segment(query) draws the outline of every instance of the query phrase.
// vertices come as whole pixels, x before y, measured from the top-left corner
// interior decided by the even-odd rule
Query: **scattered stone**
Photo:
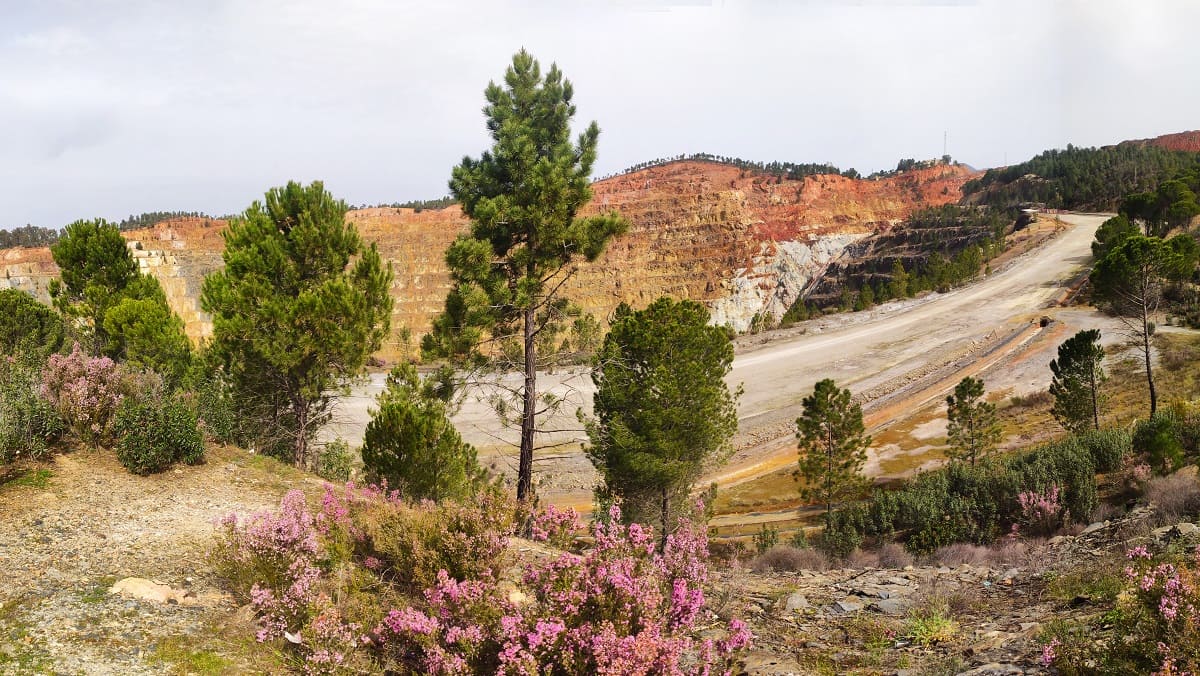
[[[842,613],[847,613],[858,612],[863,608],[862,604],[850,599],[845,599],[835,603],[834,607]]]
[[[1089,525],[1079,534],[1081,535],[1087,535],[1102,529],[1110,525],[1110,521],[1106,521],[1100,522],[1096,522]]]
[[[896,598],[890,598],[873,602],[870,607],[875,610],[884,614],[891,615],[902,615],[910,605],[910,602],[904,599]]]
[[[1013,676],[1025,674],[1025,670],[1015,664],[994,663],[989,663],[974,668],[967,671],[960,672],[957,676]]]
[[[784,610],[789,613],[809,608],[809,603],[806,597],[799,592],[794,592],[789,595],[785,601]]]

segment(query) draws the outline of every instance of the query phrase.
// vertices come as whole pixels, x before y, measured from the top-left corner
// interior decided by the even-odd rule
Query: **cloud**
[[[52,0],[0,10],[0,142],[7,151],[0,175],[13,189],[0,195],[0,225],[27,222],[56,226],[82,216],[117,217],[154,208],[236,212],[270,187],[291,179],[321,179],[353,204],[445,195],[449,169],[465,154],[477,155],[488,143],[480,111],[485,83],[500,79],[511,54],[523,45],[545,62],[556,61],[575,84],[580,123],[595,119],[603,129],[596,172],[605,174],[653,157],[703,151],[764,160],[827,161],[865,171],[893,167],[898,158],[940,156],[944,131],[953,157],[981,167],[1022,159],[1051,146],[1100,144],[1194,127],[1200,94],[1186,79],[1200,62],[1188,31],[1200,18],[1200,6],[1156,0],[1135,4],[1085,0],[911,2],[622,0],[425,2],[381,0],[210,0],[191,2]]]

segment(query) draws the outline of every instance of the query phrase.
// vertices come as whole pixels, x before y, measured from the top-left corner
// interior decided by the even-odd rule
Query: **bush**
[[[116,412],[114,427],[117,435],[116,454],[122,465],[135,474],[144,475],[163,471],[176,462],[195,464],[203,462],[204,452],[203,440],[195,413],[178,397],[170,397],[164,400],[136,401],[127,399]]]
[[[77,342],[69,355],[51,355],[42,372],[41,396],[53,405],[74,436],[82,442],[97,445],[111,440],[111,421],[124,396],[123,375],[117,364],[107,357],[97,358],[86,357]]]
[[[987,566],[989,562],[990,552],[988,547],[963,543],[957,543],[940,547],[930,555],[931,562],[943,566],[956,566],[964,564],[975,566]]]
[[[230,388],[217,378],[205,378],[193,388],[200,427],[206,436],[215,443],[246,445],[252,438],[243,432],[243,419],[235,402]]]
[[[1159,413],[1148,420],[1139,422],[1133,435],[1132,445],[1135,452],[1146,456],[1153,470],[1160,474],[1168,474],[1183,465],[1183,448],[1174,416],[1167,413]]]
[[[755,572],[760,573],[773,571],[778,572],[796,572],[804,570],[823,571],[829,569],[829,561],[824,555],[814,549],[802,549],[785,545],[778,545],[750,560],[749,567]]]
[[[456,509],[480,517],[513,505],[406,504],[395,491],[349,486],[340,494],[328,488],[319,512],[309,511],[301,491],[288,492],[277,512],[260,513],[241,524],[235,515],[225,518],[215,556],[218,570],[240,595],[248,596],[260,622],[256,637],[292,652],[309,673],[553,673],[557,674],[718,672],[731,668],[737,652],[749,645],[750,635],[743,623],[731,619],[721,637],[696,638],[702,620],[708,635],[711,618],[702,589],[708,574],[707,545],[703,530],[684,522],[657,553],[653,531],[635,524],[625,526],[616,507],[605,521],[592,524],[593,546],[581,555],[567,553],[529,561],[520,575],[500,576],[509,523],[497,530],[486,524],[469,526],[444,516]],[[413,595],[396,562],[381,559],[375,534],[381,531],[412,532],[425,526],[384,527],[386,522],[425,520],[429,517],[442,520],[448,542],[460,535],[490,543],[474,551],[463,578],[438,568],[432,584]]]
[[[14,288],[0,289],[0,316],[5,319],[0,324],[0,356],[12,356],[30,363],[39,364],[62,347],[65,337],[65,328],[60,316],[49,307],[39,302],[29,294]]]
[[[988,544],[1021,522],[1022,516],[1019,494],[1030,492],[1043,493],[1053,486],[1059,486],[1059,504],[1072,516],[1087,517],[1095,507],[1097,498],[1092,455],[1082,442],[1072,438],[1039,447],[1024,453],[984,460],[973,466],[966,463],[952,463],[941,469],[920,474],[897,490],[876,492],[863,508],[862,515],[847,518],[842,528],[859,530],[859,537],[900,538],[912,554],[928,554],[953,543]]]
[[[1041,663],[1065,674],[1094,673],[1130,673],[1183,674],[1200,672],[1200,553],[1190,553],[1186,556],[1153,556],[1144,545],[1126,551],[1128,563],[1124,570],[1124,588],[1116,597],[1116,607],[1094,624],[1075,622],[1049,625],[1043,636],[1045,643]]]
[[[1200,512],[1200,485],[1195,476],[1180,473],[1171,476],[1151,478],[1144,485],[1144,497],[1157,508],[1160,520],[1166,523],[1176,523],[1182,518],[1194,515]]]
[[[0,357],[0,464],[26,459],[41,459],[47,454],[50,447],[59,440],[65,431],[65,424],[55,408],[39,394],[39,384],[36,371],[20,364],[14,359]]]
[[[890,542],[882,545],[878,550],[879,566],[886,568],[903,568],[914,564],[914,558],[900,545],[896,543]]]
[[[865,530],[866,510],[862,505],[852,505],[833,512],[828,524],[821,534],[816,546],[823,552],[831,557],[844,558],[862,545]]]
[[[1127,431],[1116,428],[1090,430],[1079,436],[1080,441],[1088,450],[1092,458],[1096,470],[1100,472],[1111,472],[1120,468],[1124,460],[1130,453],[1132,449],[1132,435]]]
[[[344,439],[339,438],[325,444],[319,451],[316,464],[316,473],[323,478],[330,481],[344,483],[350,479],[354,471],[356,454]]]
[[[760,527],[760,531],[752,536],[752,540],[757,554],[762,554],[777,545],[779,539],[778,530],[765,524]]]

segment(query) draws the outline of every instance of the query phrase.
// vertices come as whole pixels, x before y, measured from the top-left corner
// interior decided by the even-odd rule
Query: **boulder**
[[[118,581],[110,588],[109,593],[139,600],[162,604],[175,603],[182,605],[193,605],[198,601],[194,596],[183,590],[178,590],[166,585],[141,578],[129,577]]]

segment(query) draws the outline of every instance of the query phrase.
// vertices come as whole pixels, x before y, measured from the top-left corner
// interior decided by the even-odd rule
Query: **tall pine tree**
[[[861,406],[853,402],[849,389],[839,389],[831,378],[816,382],[813,393],[802,400],[803,413],[796,421],[799,456],[797,476],[805,480],[800,489],[801,498],[824,505],[826,528],[832,523],[834,507],[844,500],[855,497],[863,490],[865,483],[861,471],[871,439],[865,432]]]
[[[255,202],[225,230],[224,268],[205,278],[201,298],[202,308],[213,315],[213,336],[210,352],[228,379],[243,416],[249,416],[265,449],[306,467],[309,463],[309,442],[329,417],[330,393],[363,371],[368,356],[379,348],[388,331],[392,301],[387,292],[392,278],[390,266],[384,268],[375,244],[365,247],[355,227],[345,221],[346,203],[331,196],[318,181],[306,187],[291,181],[286,187],[269,190],[263,202]]]
[[[1001,438],[1002,432],[997,420],[995,406],[982,398],[985,392],[982,380],[965,376],[955,388],[953,394],[947,397],[948,435],[950,446],[948,454],[952,459],[968,460],[973,467],[977,460],[995,449]]]
[[[540,334],[553,330],[563,320],[567,305],[560,291],[580,259],[595,260],[612,237],[628,227],[616,214],[582,217],[577,214],[592,197],[590,180],[600,128],[593,122],[572,143],[570,124],[576,111],[571,84],[554,64],[544,75],[537,60],[523,49],[515,55],[501,85],[490,83],[485,92],[484,116],[494,145],[477,159],[467,157],[453,171],[449,190],[471,220],[471,232],[459,237],[445,253],[453,284],[443,311],[421,343],[424,355],[433,358],[449,358],[459,363],[523,372],[523,384],[511,392],[521,430],[517,490],[518,500],[531,499],[533,457],[540,401],[537,386]],[[498,409],[503,418],[510,403],[501,400]]]

